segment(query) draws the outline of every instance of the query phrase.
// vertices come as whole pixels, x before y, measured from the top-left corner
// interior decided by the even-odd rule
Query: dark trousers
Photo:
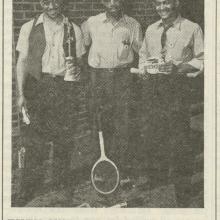
[[[151,75],[148,79],[143,82],[143,100],[142,121],[143,123],[142,128],[142,132],[144,139],[143,159],[148,160],[149,174],[159,182],[159,178],[163,177],[167,180],[170,175],[178,187],[178,179],[184,176],[190,176],[192,173],[192,151],[189,140],[190,125],[189,106],[190,95],[189,88],[186,77],[175,74],[170,76],[162,75]]]
[[[38,185],[39,187],[39,178],[46,179],[46,183],[52,178],[57,183],[61,181],[65,182],[67,177],[68,171],[70,168],[70,159],[71,151],[74,147],[74,134],[76,129],[77,123],[78,102],[77,97],[78,92],[77,91],[78,87],[72,82],[65,82],[62,77],[53,77],[44,73],[42,79],[38,81],[31,76],[27,78],[25,89],[25,95],[27,102],[28,113],[30,116],[30,125],[23,126],[22,131],[23,143],[26,149],[25,179],[24,184],[25,190],[30,189]],[[38,178],[37,182],[34,181]],[[51,173],[53,169],[55,171]]]
[[[101,121],[106,153],[108,157],[112,160],[122,169],[128,162],[128,157],[127,153],[128,148],[129,126],[129,102],[130,96],[131,76],[128,68],[116,69],[112,70],[106,69],[91,69],[90,73],[91,75],[91,103],[90,108],[92,123],[91,121],[92,127],[94,144],[99,146],[97,134],[97,114],[101,106],[102,117]]]

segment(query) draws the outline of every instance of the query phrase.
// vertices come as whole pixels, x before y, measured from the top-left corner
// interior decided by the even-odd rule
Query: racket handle
[[[100,145],[101,157],[104,158],[105,156],[104,142],[103,135],[102,131],[99,131],[99,139]]]

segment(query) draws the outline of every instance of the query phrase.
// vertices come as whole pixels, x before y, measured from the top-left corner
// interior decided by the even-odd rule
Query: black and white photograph
[[[13,0],[12,47],[12,95],[11,122],[11,207],[97,208],[204,208],[204,62],[204,0],[24,0]]]

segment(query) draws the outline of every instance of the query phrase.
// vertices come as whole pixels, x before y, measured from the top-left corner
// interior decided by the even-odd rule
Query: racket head
[[[119,172],[117,167],[114,162],[107,158],[105,159],[99,159],[94,165],[91,172],[91,178],[92,184],[96,191],[100,193],[100,194],[107,195],[113,193],[117,188],[119,184]]]

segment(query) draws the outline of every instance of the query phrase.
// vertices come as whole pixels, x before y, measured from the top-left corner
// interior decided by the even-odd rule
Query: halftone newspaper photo
[[[206,202],[205,172],[213,168],[209,181],[214,179],[214,168],[210,165],[214,158],[214,141],[210,146],[210,157],[206,156],[206,144],[213,139],[209,135],[215,119],[211,119],[204,125],[204,120],[215,112],[214,106],[215,92],[210,90],[208,111],[205,95],[206,89],[205,84],[214,89],[205,74],[215,77],[214,66],[207,71],[206,56],[208,62],[212,53],[204,50],[204,38],[212,34],[206,31],[205,0],[50,0],[13,0],[8,10],[11,15],[11,23],[4,24],[6,30],[8,25],[12,25],[11,29],[12,67],[8,66],[11,77],[8,82],[11,102],[7,110],[11,129],[3,143],[10,139],[11,146],[3,146],[3,162],[6,153],[10,161],[3,165],[3,171],[8,169],[3,185],[8,187],[7,204],[19,219],[19,210],[37,210],[42,210],[38,217],[44,219],[41,215],[45,210],[72,209],[72,215],[60,215],[61,219],[71,219],[75,209],[85,213],[92,208],[119,208],[123,212],[136,209],[176,210],[201,210],[200,218],[207,207]],[[213,193],[215,185],[207,182]],[[209,168],[204,171],[204,164],[208,164]],[[48,213],[47,219],[54,219]],[[5,100],[3,109],[9,101]],[[9,213],[4,220],[9,219]]]

